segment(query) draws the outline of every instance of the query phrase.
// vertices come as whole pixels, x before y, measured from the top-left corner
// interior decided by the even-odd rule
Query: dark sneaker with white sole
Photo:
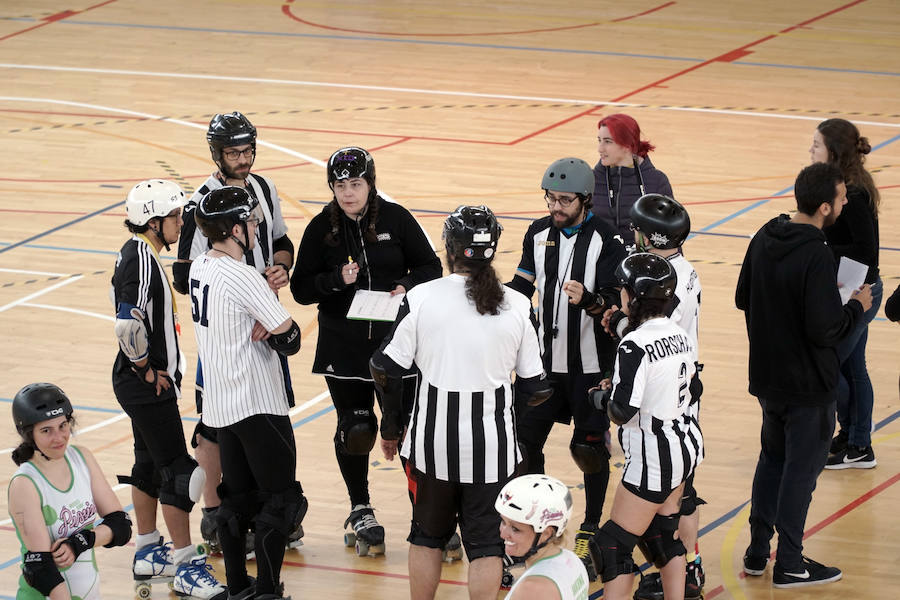
[[[768,555],[762,556],[753,556],[749,554],[749,548],[748,548],[743,558],[743,570],[745,574],[753,576],[762,576],[769,560]]]
[[[829,450],[829,454],[837,454],[846,450],[849,443],[849,435],[845,430],[841,429],[834,437],[831,442]]]
[[[773,586],[780,589],[824,584],[840,580],[842,576],[840,569],[823,565],[804,556],[800,569],[784,570],[776,563],[773,570]]]
[[[874,452],[871,446],[865,447],[858,447],[850,444],[845,450],[829,457],[826,464],[825,469],[835,470],[855,468],[858,469],[867,469],[874,468],[877,464]]]

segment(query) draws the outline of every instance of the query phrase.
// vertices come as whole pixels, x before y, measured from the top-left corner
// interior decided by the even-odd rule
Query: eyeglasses
[[[230,160],[235,160],[242,156],[243,156],[249,159],[253,157],[255,153],[255,149],[251,147],[244,150],[233,150],[223,151],[223,156]]]
[[[562,207],[564,208],[569,206],[578,199],[578,195],[570,197],[566,196],[555,196],[550,194],[550,192],[545,192],[544,198],[548,206],[548,208],[552,208],[554,204],[558,203]]]

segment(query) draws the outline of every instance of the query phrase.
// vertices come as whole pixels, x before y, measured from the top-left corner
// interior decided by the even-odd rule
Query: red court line
[[[309,26],[327,30],[361,34],[378,35],[385,35],[401,37],[458,37],[516,35],[562,31],[587,28],[605,24],[605,21],[600,21],[575,25],[518,31],[461,33],[390,32],[371,30],[364,30],[344,28],[313,22],[294,15],[291,9],[291,5],[294,0],[286,0],[281,12],[291,19]],[[671,1],[654,8],[632,15],[615,19],[609,22],[620,22],[636,18],[665,8],[676,3]]]
[[[50,16],[43,18],[41,23],[7,35],[0,38],[0,42],[4,41],[8,39],[45,26],[60,20],[109,4],[117,0],[108,0],[86,8],[80,11],[65,10]]]
[[[847,514],[886,489],[900,481],[900,471],[887,480],[860,496],[812,527],[806,530],[803,537],[804,540],[808,538]],[[711,599],[724,592],[724,585],[721,584],[707,593],[704,598]],[[742,570],[737,577],[745,579],[746,575]],[[771,552],[770,559],[774,559],[775,552]]]
[[[854,0],[854,1],[782,30],[775,34],[771,34],[733,50],[727,52],[716,57],[695,65],[620,96],[611,101],[618,102],[651,88],[716,62],[730,62],[741,56],[745,55],[747,49],[774,38],[779,34],[787,33],[866,1],[867,0]]]
[[[366,570],[313,564],[307,563],[301,563],[290,561],[284,561],[283,565],[294,567],[309,568],[337,572],[356,574],[368,575],[381,577],[408,580],[410,575],[405,575],[378,571]],[[440,583],[461,586],[467,586],[467,582],[455,580],[440,579]]]

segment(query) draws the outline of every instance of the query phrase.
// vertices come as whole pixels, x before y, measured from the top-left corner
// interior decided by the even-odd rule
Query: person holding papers
[[[843,119],[834,118],[821,122],[814,133],[810,154],[812,163],[826,163],[839,168],[847,187],[847,203],[834,223],[823,230],[828,244],[837,260],[852,259],[868,268],[863,282],[871,286],[872,304],[851,333],[836,349],[841,363],[837,412],[840,430],[834,438],[830,448],[830,455],[825,469],[872,468],[877,465],[871,445],[871,436],[874,394],[865,361],[868,326],[877,313],[883,299],[883,284],[879,274],[879,235],[878,214],[880,195],[871,175],[864,167],[865,156],[872,150],[866,137],[861,136],[855,125]]]
[[[385,320],[368,320],[357,310],[347,315],[358,293],[383,292],[394,296],[404,294],[418,284],[442,276],[441,264],[422,228],[407,209],[380,196],[375,186],[375,168],[372,156],[363,148],[347,147],[335,151],[327,162],[327,181],[334,198],[308,225],[303,235],[290,285],[294,299],[301,304],[318,303],[318,339],[312,373],[324,376],[337,413],[337,429],[334,441],[337,461],[349,493],[351,512],[344,526],[351,526],[353,532],[344,537],[349,545],[357,539],[357,551],[362,554],[383,552],[384,529],[375,520],[368,490],[368,456],[376,440],[378,428],[374,411],[375,389],[368,365],[369,359],[389,332],[395,315],[371,315]]]

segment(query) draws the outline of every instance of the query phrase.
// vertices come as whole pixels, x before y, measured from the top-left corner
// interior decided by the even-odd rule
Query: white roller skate
[[[177,596],[190,598],[198,600],[225,600],[227,596],[227,589],[212,575],[213,567],[206,562],[206,555],[201,554],[191,558],[188,562],[177,565],[176,573],[172,588]]]
[[[163,537],[160,537],[158,543],[146,545],[136,551],[133,560],[133,574],[135,595],[141,600],[145,600],[151,597],[152,589],[152,584],[168,583],[171,589],[176,572],[176,568],[171,559],[171,543],[163,544]]]
[[[358,556],[376,556],[385,554],[384,529],[375,519],[372,505],[355,505],[344,524],[345,528],[349,525],[353,531],[345,533],[344,542],[347,547],[355,547]]]

